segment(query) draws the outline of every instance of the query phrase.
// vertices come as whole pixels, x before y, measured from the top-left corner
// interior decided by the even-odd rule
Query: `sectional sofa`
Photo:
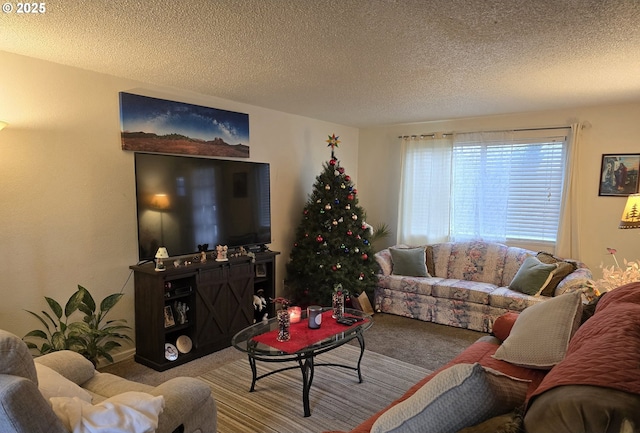
[[[482,433],[513,432],[536,433],[560,432],[569,433],[615,433],[640,431],[640,370],[638,366],[640,351],[640,281],[614,289],[588,305],[583,304],[580,293],[569,292],[532,306],[520,313],[508,312],[495,321],[493,335],[482,337],[450,362],[414,385],[401,397],[353,429],[350,433],[410,433],[422,431],[437,431],[443,433]],[[594,307],[595,313],[584,314],[589,307]]]
[[[591,298],[589,281],[593,278],[591,272],[585,264],[576,260],[559,258],[544,252],[538,252],[491,242],[476,241],[443,243],[414,247],[399,245],[377,252],[375,257],[381,269],[375,291],[374,307],[377,311],[484,332],[491,332],[495,319],[509,311],[518,312],[569,291],[583,291],[586,302]]]

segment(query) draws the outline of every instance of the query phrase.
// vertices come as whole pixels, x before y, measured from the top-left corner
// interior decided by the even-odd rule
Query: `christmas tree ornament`
[[[316,239],[317,242],[319,243],[323,242],[324,239],[323,238],[321,235],[318,235]]]
[[[349,200],[353,200],[354,198],[353,194],[349,194],[348,196],[347,194],[347,199]]]
[[[352,236],[353,234],[354,233],[350,230],[348,230],[347,233],[348,236]]]
[[[330,165],[335,166],[336,164],[336,160],[333,159],[329,161]]]
[[[328,184],[326,185],[325,186],[325,190],[330,190],[331,188],[332,187]]]
[[[334,201],[334,202],[337,206],[340,202],[339,199],[336,198]]]
[[[345,189],[346,187],[346,186],[343,182],[341,185],[341,189]]]
[[[351,209],[351,205],[349,204],[348,203],[345,207],[345,210],[349,210]]]
[[[326,204],[325,206],[325,210],[331,210],[331,208],[332,208],[330,204]]]
[[[354,220],[354,221],[358,219],[358,216],[356,214],[352,214],[352,220]]]
[[[344,179],[346,180],[344,181],[348,181],[347,182],[351,180],[351,177],[348,175],[346,175]]]
[[[362,259],[365,260],[369,259],[368,258],[368,255],[365,253],[362,254]]]
[[[333,225],[336,226],[338,225],[338,221],[334,219],[332,222]]]

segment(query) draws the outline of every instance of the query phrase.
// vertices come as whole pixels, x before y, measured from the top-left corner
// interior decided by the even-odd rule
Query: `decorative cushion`
[[[455,433],[463,428],[475,425],[493,417],[506,413],[523,404],[529,382],[512,378],[492,370],[484,369],[479,363],[454,365],[440,372],[410,397],[387,410],[376,420],[371,429],[371,433],[393,432],[412,433],[424,432]]]
[[[158,418],[164,407],[164,396],[155,397],[146,393],[132,391],[119,394],[94,405],[76,398],[62,397],[56,397],[51,399],[53,410],[70,432],[113,433],[127,433],[131,432],[144,433],[154,433],[158,426]]]
[[[539,252],[536,257],[543,263],[550,264],[557,264],[558,268],[554,273],[554,275],[551,281],[541,293],[541,295],[551,297],[555,295],[555,290],[560,282],[567,276],[576,270],[578,265],[574,262],[563,260],[548,253],[544,252]]]
[[[91,394],[70,380],[67,379],[54,370],[44,365],[37,363],[35,363],[38,379],[38,387],[42,395],[48,400],[53,397],[67,397],[71,398],[76,397],[86,402],[90,402],[93,400]]]
[[[520,313],[512,312],[507,312],[499,317],[495,320],[493,325],[492,332],[495,337],[504,342],[508,337]]]
[[[571,338],[580,324],[582,309],[582,300],[580,292],[570,292],[529,307],[522,311],[515,322],[508,337],[497,350],[493,357],[508,362],[525,367],[541,369],[550,369],[564,358]]]
[[[427,245],[426,250],[426,261],[427,271],[430,276],[436,276],[435,269],[435,264],[434,257],[433,246],[429,245]]]
[[[539,296],[549,285],[554,276],[554,272],[558,269],[557,264],[544,264],[534,257],[528,257],[523,263],[514,277],[509,287],[510,289],[531,295]]]
[[[390,248],[393,265],[393,275],[398,275],[420,277],[430,277],[426,265],[426,255],[425,248],[421,247],[415,248]]]

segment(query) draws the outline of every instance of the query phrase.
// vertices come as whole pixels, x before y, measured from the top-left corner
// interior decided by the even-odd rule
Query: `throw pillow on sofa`
[[[528,307],[519,314],[511,330],[509,335],[496,351],[493,357],[516,365],[532,368],[543,369],[550,369],[564,358],[571,338],[581,323],[582,303],[581,291],[564,294],[541,303]]]
[[[38,387],[43,396],[48,400],[53,397],[67,397],[71,398],[76,397],[86,402],[92,402],[92,397],[90,393],[73,382],[67,379],[54,370],[46,366],[36,362],[35,367],[37,372],[38,382]]]
[[[512,378],[501,373],[482,367],[479,363],[454,365],[440,372],[409,398],[390,408],[377,419],[371,429],[371,433],[415,433],[429,431],[436,431],[440,433],[454,433],[463,428],[475,425],[493,417],[507,413],[524,403],[529,381]]]
[[[576,270],[577,266],[575,262],[562,259],[545,252],[539,252],[536,256],[542,263],[551,264],[557,264],[558,268],[548,286],[542,291],[541,295],[550,297],[554,296],[556,287],[564,278]]]
[[[426,264],[426,253],[425,248],[421,247],[415,248],[390,248],[390,250],[393,266],[392,274],[397,275],[419,277],[430,277]]]
[[[510,290],[518,291],[529,295],[536,296],[540,295],[549,285],[554,277],[554,273],[558,270],[557,264],[546,264],[531,256],[526,258],[520,267],[509,286]]]

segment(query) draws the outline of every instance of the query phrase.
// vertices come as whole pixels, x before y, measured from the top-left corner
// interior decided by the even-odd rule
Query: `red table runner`
[[[332,310],[322,313],[322,320],[320,328],[312,329],[308,327],[308,321],[306,318],[290,326],[290,340],[283,342],[277,341],[278,330],[276,329],[260,335],[253,337],[253,340],[267,345],[290,354],[292,354],[308,346],[310,346],[324,339],[346,331],[362,323],[362,321],[350,326],[346,326],[338,323],[332,317]],[[344,317],[350,317],[348,314]]]

